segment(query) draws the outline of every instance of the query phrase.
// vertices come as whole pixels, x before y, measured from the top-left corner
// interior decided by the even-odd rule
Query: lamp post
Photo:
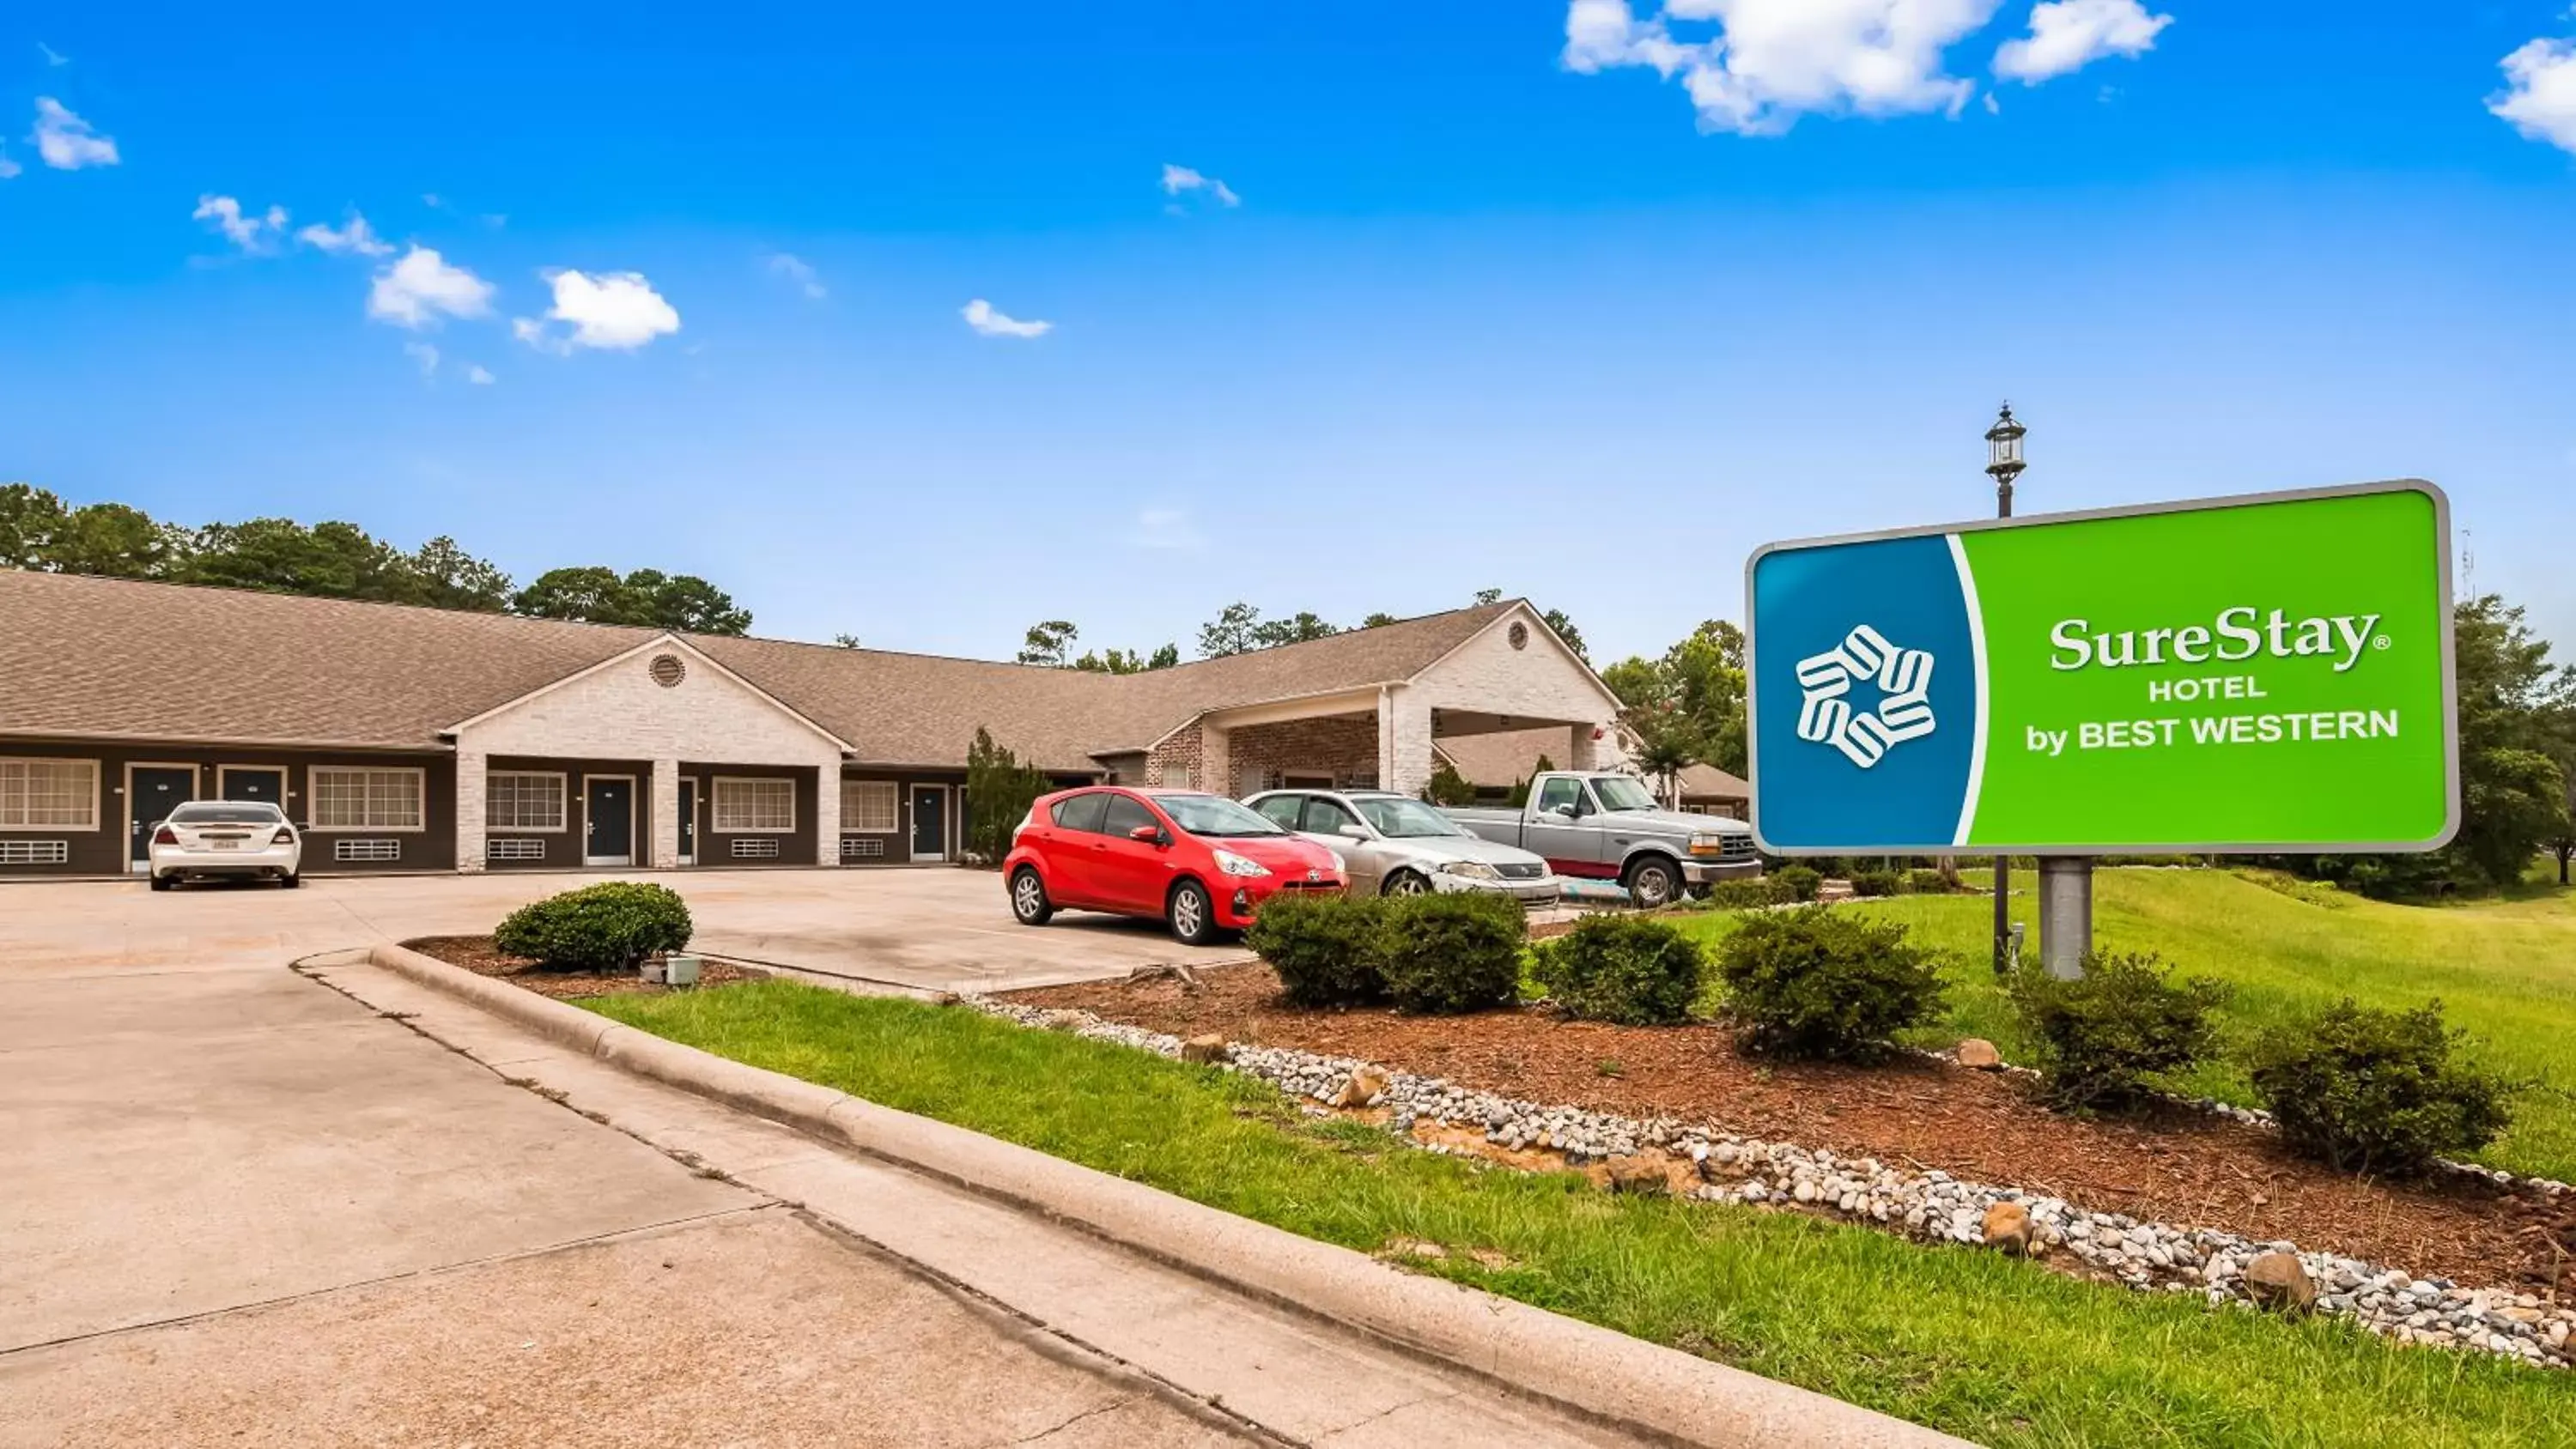
[[[2008,401],[2003,404],[1996,421],[1986,434],[1990,461],[1985,471],[1995,480],[1998,518],[2011,518],[2014,484],[2025,467],[2021,443],[2028,430],[2014,418]],[[2011,929],[2009,895],[2010,857],[1999,855],[1993,858],[1993,920],[1992,965],[1997,976],[2005,975],[2016,966]]]

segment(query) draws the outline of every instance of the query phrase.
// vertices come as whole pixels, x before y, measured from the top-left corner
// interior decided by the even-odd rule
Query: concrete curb
[[[1305,1238],[1026,1148],[684,1046],[398,946],[375,946],[366,959],[409,980],[454,996],[588,1056],[1056,1218],[1219,1284],[1328,1319],[1615,1425],[1684,1444],[1709,1446],[1802,1445],[1825,1449],[1955,1449],[1967,1442],[1827,1397],[1460,1285],[1398,1271],[1357,1252]]]

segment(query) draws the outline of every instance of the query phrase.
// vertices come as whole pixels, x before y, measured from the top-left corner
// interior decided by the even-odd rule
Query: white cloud
[[[1178,198],[1186,193],[1203,191],[1220,205],[1230,208],[1240,205],[1240,197],[1221,179],[1211,178],[1192,168],[1166,163],[1162,169],[1161,185],[1167,196]]]
[[[2521,47],[2500,62],[2510,85],[2508,92],[2490,99],[2488,107],[2493,114],[2512,123],[2521,134],[2576,154],[2576,41],[2540,38]]]
[[[475,385],[492,385],[495,381],[494,375],[479,364],[469,364],[466,370],[466,376],[469,383]]]
[[[770,257],[767,268],[770,272],[795,284],[806,298],[813,300],[823,300],[828,294],[827,288],[819,281],[818,273],[810,264],[791,254],[777,253]]]
[[[444,317],[477,318],[489,315],[494,286],[465,269],[445,263],[439,252],[415,244],[398,260],[376,274],[366,307],[370,317],[411,328],[438,325]]]
[[[435,346],[419,341],[406,341],[403,345],[403,351],[417,362],[422,378],[434,377],[440,358],[439,351]]]
[[[332,254],[351,253],[367,256],[389,255],[394,248],[376,234],[362,215],[352,212],[347,223],[337,231],[322,223],[309,224],[296,233],[298,242]]]
[[[577,348],[633,350],[680,328],[679,314],[639,273],[603,273],[595,276],[567,268],[543,274],[553,287],[554,302],[545,319],[569,325],[570,331],[559,335],[531,318],[514,319],[512,332],[517,339],[544,350],[566,355]]]
[[[2110,55],[2135,58],[2153,47],[2157,35],[2174,20],[2171,15],[2151,15],[2140,0],[2051,0],[2034,6],[2029,18],[2029,36],[2005,42],[1994,56],[1993,69],[1996,76],[2035,85]]]
[[[1050,331],[1054,325],[1051,321],[1036,320],[1020,321],[998,311],[985,299],[978,298],[972,300],[961,309],[961,314],[969,326],[979,334],[990,337],[1036,338]]]
[[[265,254],[289,220],[285,208],[273,205],[264,213],[245,214],[235,197],[203,194],[192,214],[192,219],[209,222],[229,240],[246,253]]]
[[[1147,508],[1140,512],[1128,537],[1129,545],[1141,549],[1159,551],[1189,551],[1204,547],[1205,539],[1185,511],[1167,508]]]
[[[1880,116],[1938,111],[1954,114],[1975,94],[1975,83],[1948,75],[1942,67],[1945,49],[1990,20],[2000,0],[1665,0],[1655,15],[1640,21],[1626,0],[1570,0],[1562,59],[1567,68],[1585,75],[1617,67],[1644,67],[1681,82],[1694,103],[1702,129],[1760,136],[1785,133],[1803,113],[1818,112]],[[1717,33],[1696,38],[1676,37],[1672,23],[1716,23]]]
[[[121,158],[113,138],[97,134],[92,125],[53,98],[40,96],[36,101],[37,122],[30,136],[45,164],[55,169],[70,170],[118,164]]]
[[[60,67],[70,64],[70,58],[54,50],[46,43],[38,40],[37,47],[50,67]]]
[[[0,152],[0,180],[11,179],[21,174],[23,169],[21,165],[8,157],[4,152]]]

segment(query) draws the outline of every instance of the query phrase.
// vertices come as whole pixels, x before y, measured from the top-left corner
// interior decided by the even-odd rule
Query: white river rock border
[[[1835,1214],[1922,1241],[1982,1245],[1984,1214],[1998,1202],[2022,1204],[2038,1239],[2139,1291],[2200,1294],[2211,1307],[2254,1308],[2242,1276],[2249,1261],[2268,1250],[2295,1253],[2318,1288],[2316,1311],[2340,1316],[2401,1343],[2473,1349],[2544,1367],[2576,1368],[2576,1306],[2545,1303],[2533,1295],[2472,1288],[2294,1244],[2086,1210],[2058,1197],[1956,1179],[1940,1170],[1909,1171],[1878,1162],[1664,1119],[1645,1120],[1516,1100],[1352,1059],[1235,1043],[1220,1066],[1271,1084],[1303,1102],[1327,1103],[1363,1066],[1388,1082],[1370,1104],[1388,1109],[1395,1134],[1424,1151],[1447,1152],[1410,1135],[1417,1121],[1477,1130],[1500,1148],[1551,1148],[1577,1160],[1605,1160],[1655,1148],[1695,1162],[1708,1179],[1699,1198]],[[963,1005],[1023,1026],[1060,1031],[1177,1059],[1181,1039],[1071,1009],[1030,1007],[965,995]],[[2269,1122],[2266,1114],[2212,1102],[2202,1105],[2246,1123]],[[2459,1168],[2510,1186],[2514,1176],[2469,1164]],[[2531,1179],[2526,1184],[2554,1193],[2570,1190],[2563,1184]]]

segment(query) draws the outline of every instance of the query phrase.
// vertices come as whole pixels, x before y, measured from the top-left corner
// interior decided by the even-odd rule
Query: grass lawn
[[[2512,1171],[2576,1182],[2576,892],[2536,884],[2512,899],[2433,907],[2380,903],[2288,880],[2220,870],[2106,869],[2096,873],[2096,942],[2104,949],[2157,952],[2189,973],[2218,977],[2237,988],[2225,1015],[2231,1045],[2270,1024],[2350,995],[2371,1006],[2410,1007],[2439,996],[2451,1021],[2472,1033],[2478,1058],[2540,1084],[2518,1103],[2516,1126],[2477,1160]],[[1991,897],[1899,897],[1852,906],[1905,922],[1932,943],[1956,951],[1949,1021],[1919,1038],[1923,1045],[1946,1045],[1966,1034],[1995,1040],[2009,1059],[2028,1059],[2024,1043],[1988,965]],[[2201,1094],[2257,1106],[2248,1083],[2230,1066],[2212,1066],[2184,1085]],[[1734,929],[1734,916],[1716,913],[1675,918],[1712,943]],[[2016,917],[2037,926],[2028,871],[2016,872]]]
[[[1869,1230],[1729,1205],[1607,1196],[1568,1174],[1534,1177],[1420,1153],[1363,1124],[1309,1120],[1264,1085],[1080,1038],[1019,1028],[972,1012],[769,982],[683,995],[614,997],[583,1003],[607,1016],[682,1042],[1035,1148],[1314,1238],[1369,1252],[1409,1238],[1504,1255],[1490,1268],[1457,1251],[1429,1271],[1996,1445],[2432,1446],[2576,1444],[2576,1378],[2448,1352],[2393,1349],[2339,1322],[2288,1322],[2079,1282],[1986,1252],[1921,1247]]]

